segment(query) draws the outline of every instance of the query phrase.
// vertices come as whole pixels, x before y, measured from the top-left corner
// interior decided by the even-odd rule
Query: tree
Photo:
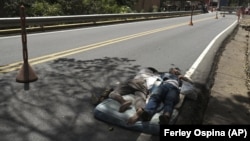
[[[138,0],[116,0],[116,1],[119,6],[127,6],[131,8],[134,7],[134,6]]]
[[[115,13],[128,12],[129,10],[129,9],[123,6],[120,6],[118,5],[116,0],[83,0],[82,2],[84,9],[85,13],[88,14],[100,14]]]
[[[3,17],[4,15],[4,9],[3,11],[5,2],[6,1],[2,0],[0,2],[0,9],[3,9],[1,10],[0,11],[0,17]]]
[[[45,16],[66,15],[71,15],[92,14],[96,14],[117,13],[124,13],[131,12],[137,0],[0,0],[0,17],[14,17],[19,16],[19,8],[21,4],[25,4],[27,16]]]
[[[5,0],[5,2],[3,8],[4,14],[3,12],[4,17],[15,17],[19,16],[19,9],[20,3],[16,1],[13,2],[9,0]]]
[[[32,4],[29,13],[32,16],[54,16],[61,15],[63,14],[62,10],[61,5],[57,3],[53,4],[49,4],[49,3],[43,0],[41,1],[34,1],[36,2]]]

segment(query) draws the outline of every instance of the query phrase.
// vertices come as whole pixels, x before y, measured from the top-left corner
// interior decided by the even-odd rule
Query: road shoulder
[[[239,26],[237,32],[235,36],[231,41],[227,43],[223,52],[217,65],[217,70],[215,71],[214,82],[209,98],[207,108],[204,115],[203,124],[210,124],[215,125],[222,124],[226,125],[233,124],[249,124],[250,112],[248,89],[246,83],[247,74],[246,73],[246,65],[247,59],[246,55],[248,51],[249,39],[248,35],[248,31]]]

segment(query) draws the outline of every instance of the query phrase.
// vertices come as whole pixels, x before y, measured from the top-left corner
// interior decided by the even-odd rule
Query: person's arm
[[[179,75],[179,79],[190,83],[193,84],[193,82],[191,78],[186,77],[182,75]]]

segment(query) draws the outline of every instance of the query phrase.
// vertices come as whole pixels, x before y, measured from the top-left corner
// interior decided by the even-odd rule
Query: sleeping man
[[[162,102],[163,106],[163,114],[159,116],[160,125],[161,124],[168,124],[174,108],[177,103],[179,102],[180,94],[180,88],[182,85],[182,81],[186,81],[193,84],[192,80],[182,75],[179,68],[171,68],[170,67],[169,72],[163,74],[162,77],[162,82],[159,86],[154,88],[151,93],[149,99],[147,103],[144,107],[137,107],[136,112],[133,116],[128,119],[128,124],[133,124],[140,118],[144,121],[149,121],[157,111],[157,110],[158,109]]]
[[[119,112],[123,112],[127,110],[132,103],[133,102],[129,100],[125,100],[123,97],[124,95],[133,94],[135,95],[135,105],[134,105],[136,109],[140,107],[144,107],[146,103],[146,100],[156,81],[159,80],[161,81],[160,75],[158,71],[155,69],[151,67],[147,67],[140,70],[136,75],[136,76],[129,80],[125,82],[120,84],[109,94],[109,98],[113,99],[117,101],[121,104],[119,110]]]

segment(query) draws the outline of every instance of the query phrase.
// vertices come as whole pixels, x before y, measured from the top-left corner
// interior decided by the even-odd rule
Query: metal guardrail
[[[123,20],[125,21],[129,19],[142,19],[159,18],[170,17],[183,16],[187,15],[191,13],[190,11],[179,11],[177,12],[165,12],[145,13],[137,13],[117,14],[103,14],[87,15],[83,15],[63,16],[55,16],[35,17],[26,17],[26,26],[39,26],[54,25],[65,24],[80,23],[93,22],[113,20]],[[13,18],[0,18],[0,30],[3,29],[10,29],[16,27],[20,27],[20,19],[19,17],[15,17]],[[192,13],[197,14],[199,14],[203,12],[201,10],[197,10]]]

